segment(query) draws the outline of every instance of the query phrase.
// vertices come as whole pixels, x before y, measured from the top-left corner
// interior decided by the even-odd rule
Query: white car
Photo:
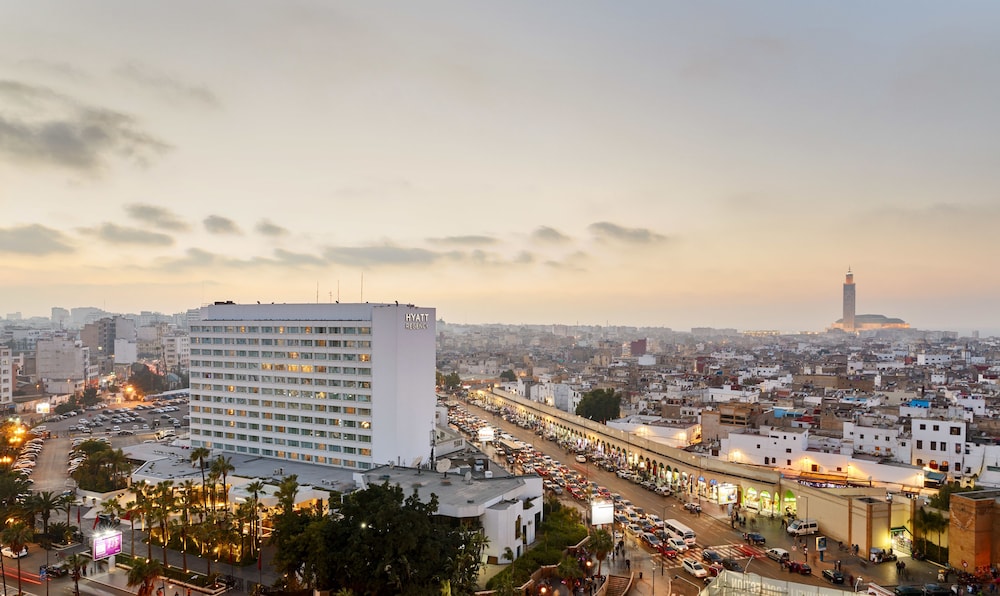
[[[5,546],[0,550],[0,554],[6,557],[15,559],[27,556],[28,552],[27,547],[24,547],[19,553],[15,553],[9,546]]]
[[[708,570],[699,562],[693,559],[684,559],[682,565],[685,571],[697,578],[704,578],[708,576]]]
[[[670,537],[665,540],[665,544],[671,548],[678,552],[684,552],[690,549],[688,544],[681,538],[674,537]]]

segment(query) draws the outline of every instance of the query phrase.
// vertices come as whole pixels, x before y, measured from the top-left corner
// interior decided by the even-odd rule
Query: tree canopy
[[[576,414],[588,419],[601,422],[618,418],[620,414],[621,395],[615,393],[614,389],[596,389],[585,394],[576,409]]]
[[[349,494],[334,516],[322,515],[317,511],[300,511],[284,507],[276,520],[273,540],[277,547],[275,566],[289,578],[289,588],[296,582],[314,588],[333,591],[347,589],[356,594],[440,594],[445,585],[454,593],[472,593],[475,589],[484,541],[480,528],[467,527],[437,515],[437,497],[423,503],[415,492],[405,498],[403,488],[386,484]]]
[[[513,370],[508,369],[501,373],[500,378],[502,381],[509,382],[513,382],[517,380],[517,377]]]

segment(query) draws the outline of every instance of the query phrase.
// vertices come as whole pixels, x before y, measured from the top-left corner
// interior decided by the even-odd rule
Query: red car
[[[676,559],[678,555],[677,551],[665,543],[661,543],[657,548],[658,552],[662,555],[671,559]]]

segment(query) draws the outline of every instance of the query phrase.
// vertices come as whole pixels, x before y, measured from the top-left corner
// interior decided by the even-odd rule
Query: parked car
[[[683,560],[682,566],[685,571],[697,578],[704,578],[709,576],[708,570],[699,562],[693,559],[688,558]]]
[[[10,546],[5,546],[0,549],[0,554],[6,557],[15,559],[27,556],[28,555],[28,551],[27,547],[23,547],[20,552],[14,552]]]
[[[879,547],[871,547],[869,555],[869,560],[872,562],[877,564],[885,562],[896,561],[898,557],[890,550],[886,550]]]
[[[822,573],[822,577],[826,580],[833,584],[843,584],[845,580],[844,574],[839,571],[831,569],[824,569]]]
[[[693,502],[689,502],[684,504],[684,509],[692,513],[697,513],[702,511],[702,506],[698,503]]]
[[[797,573],[803,575],[811,575],[811,567],[807,563],[794,561],[789,561],[787,565],[789,572],[793,573]]]

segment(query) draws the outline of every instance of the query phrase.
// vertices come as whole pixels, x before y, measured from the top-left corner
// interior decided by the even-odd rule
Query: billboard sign
[[[122,533],[120,531],[107,534],[95,535],[93,538],[92,559],[96,561],[121,553],[122,549]]]
[[[591,502],[591,523],[594,525],[613,524],[614,510],[614,503],[609,501],[595,500]]]

